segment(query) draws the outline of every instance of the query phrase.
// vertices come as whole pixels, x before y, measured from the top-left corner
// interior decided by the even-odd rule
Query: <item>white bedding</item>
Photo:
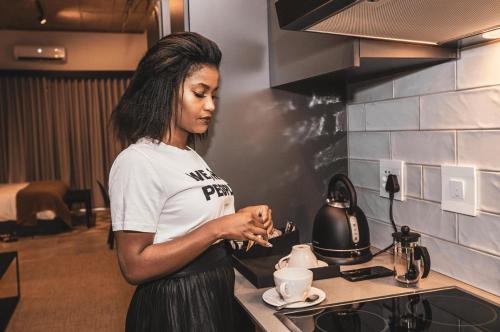
[[[16,196],[17,192],[28,186],[29,182],[20,183],[0,184],[0,222],[4,221],[8,221],[17,220],[16,200]],[[53,220],[56,216],[54,211],[48,210],[37,212],[37,219],[44,220]]]

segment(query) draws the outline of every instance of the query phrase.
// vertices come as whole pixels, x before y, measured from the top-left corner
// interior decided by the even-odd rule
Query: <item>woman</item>
[[[233,331],[232,307],[234,284],[234,273],[221,239],[250,240],[264,246],[272,246],[265,239],[273,227],[271,211],[266,205],[246,207],[235,213],[233,192],[227,183],[215,174],[198,154],[190,148],[196,136],[202,136],[206,133],[214,112],[219,79],[220,50],[215,43],[198,34],[188,32],[169,35],[162,39],[146,53],[124,95],[112,115],[112,121],[119,138],[132,144],[118,155],[110,171],[109,182],[113,229],[116,235],[119,265],[125,278],[129,283],[138,285],[128,309],[126,331]]]

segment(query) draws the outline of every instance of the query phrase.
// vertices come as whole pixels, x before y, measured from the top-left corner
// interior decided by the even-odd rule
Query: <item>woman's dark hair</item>
[[[172,118],[175,114],[179,99],[179,91],[187,77],[204,65],[211,65],[218,68],[221,60],[221,52],[217,45],[212,41],[196,33],[190,32],[182,32],[169,35],[161,39],[151,48],[147,52],[140,62],[124,94],[111,115],[111,122],[117,136],[123,143],[134,143],[142,137],[148,137],[161,142],[165,135],[170,133],[170,124]],[[194,134],[189,134],[188,144],[194,144]]]

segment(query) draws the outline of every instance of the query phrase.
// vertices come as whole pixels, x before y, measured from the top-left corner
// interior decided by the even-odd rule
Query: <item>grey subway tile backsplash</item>
[[[482,210],[500,214],[500,173],[486,172],[478,172],[478,188],[479,208]],[[500,233],[498,239],[500,244]]]
[[[350,158],[379,160],[377,159],[388,159],[390,156],[390,134],[387,132],[353,132],[349,134],[349,139],[348,143],[349,155]]]
[[[482,131],[460,131],[457,133],[458,163],[466,165],[475,165],[478,169],[500,171],[500,130],[484,130]]]
[[[406,161],[407,201],[395,201],[395,218],[398,226],[406,224],[422,234],[422,243],[430,249],[433,269],[500,296],[500,94],[500,41],[461,50],[460,59],[387,79],[356,84],[349,86],[350,95],[355,101],[353,128],[349,134],[350,144],[349,151],[350,165],[349,174],[357,187],[360,208],[368,215],[372,244],[381,248],[389,241],[392,230],[389,220],[389,200],[379,196],[379,182],[377,168],[379,158]],[[441,168],[442,164],[476,165],[478,178],[478,217],[472,217],[441,210]]]
[[[423,199],[428,200],[439,202],[441,202],[442,198],[441,177],[441,168],[437,167],[423,167]]]
[[[481,213],[474,217],[463,215],[459,215],[459,243],[475,249],[481,250],[500,256],[500,216],[486,213]]]
[[[389,199],[379,196],[379,192],[365,189],[358,188],[356,188],[358,199],[358,206],[362,209],[366,216],[371,218],[389,222]]]
[[[500,64],[500,42],[497,42],[467,49],[461,51],[460,59],[457,62],[457,89],[465,89],[500,84],[500,76],[499,72]]]
[[[488,88],[478,89],[433,95],[421,96],[421,108],[420,113],[421,129],[473,129],[500,128],[500,86]]]
[[[398,160],[403,160],[410,163],[423,164],[440,165],[444,163],[454,163],[455,159],[455,146],[454,133],[450,131],[437,132],[429,131],[413,131],[409,132],[395,132],[391,133],[391,142],[392,158]]]
[[[366,127],[365,120],[365,113],[364,104],[356,104],[352,105],[347,105],[348,121],[348,127],[349,131],[365,131]]]
[[[477,251],[473,249],[438,239],[437,238],[423,235],[421,242],[429,251],[431,257],[432,265],[431,269],[483,289],[497,295],[500,295],[500,257]]]
[[[457,229],[455,212],[453,213],[441,210],[440,204],[426,201],[409,198],[404,202],[396,201],[394,208],[394,216],[397,224],[408,225],[411,229],[453,242],[457,241],[456,233]]]
[[[421,95],[446,91],[450,91],[455,89],[455,63],[452,61],[430,67],[410,73],[395,79],[394,82],[394,91],[395,97],[401,97]]]
[[[405,98],[374,102],[365,104],[366,118],[366,131],[389,130],[419,130],[419,97],[412,97],[410,98]]]
[[[406,165],[406,177],[407,181],[406,186],[406,194],[411,197],[420,198],[422,197],[422,166],[418,165]]]
[[[381,100],[393,98],[393,81],[390,79],[383,79],[381,80],[369,81],[365,82],[357,83],[349,85],[349,102],[360,103]]]
[[[383,222],[369,218],[367,218],[369,226],[370,234],[370,239],[371,245],[377,248],[382,249],[390,245],[393,241],[392,237],[393,229],[391,225],[387,222]]]
[[[355,186],[378,190],[380,181],[379,180],[379,162],[368,161],[358,160],[350,160],[349,165],[349,175],[351,180]]]

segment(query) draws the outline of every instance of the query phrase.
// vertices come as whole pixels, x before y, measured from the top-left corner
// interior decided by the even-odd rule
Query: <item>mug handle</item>
[[[281,269],[281,266],[282,262],[289,259],[290,258],[290,254],[280,259],[277,264],[279,268],[280,267]]]
[[[288,283],[284,282],[282,283],[281,283],[279,288],[279,292],[285,300],[289,297],[289,295],[286,290],[286,286],[287,284]]]

